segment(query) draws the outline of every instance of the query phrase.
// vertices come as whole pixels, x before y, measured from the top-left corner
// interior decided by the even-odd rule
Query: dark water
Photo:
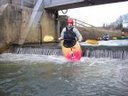
[[[1,54],[0,57],[0,96],[128,96],[128,61],[127,59],[121,60],[123,59],[98,58],[89,58],[83,57],[80,62],[73,63],[71,62],[66,61],[62,56],[46,56],[40,55],[10,54]]]

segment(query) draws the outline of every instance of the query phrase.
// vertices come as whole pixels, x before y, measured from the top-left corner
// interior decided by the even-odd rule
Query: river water
[[[0,55],[0,96],[128,96],[128,60],[126,59],[122,59],[100,58],[92,58],[82,57],[82,59],[78,62],[72,63],[74,62],[69,62],[62,56],[56,56],[52,55],[52,56],[26,54],[18,54],[6,53]]]

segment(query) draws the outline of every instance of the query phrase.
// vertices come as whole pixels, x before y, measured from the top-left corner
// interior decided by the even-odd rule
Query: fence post
[[[74,19],[75,20],[74,25],[75,26],[77,26],[77,21],[78,20]]]

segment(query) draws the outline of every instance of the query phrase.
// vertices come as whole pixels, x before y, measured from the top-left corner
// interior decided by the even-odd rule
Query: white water
[[[65,59],[64,57],[59,55],[60,56],[54,55],[50,55],[52,56],[48,55],[33,54],[19,54],[7,53],[3,53],[5,54],[1,54],[0,57],[0,61],[16,62],[20,62],[21,61],[33,63],[34,62],[38,63],[51,62],[57,64],[59,64],[72,63]],[[100,58],[90,57],[92,58],[88,57],[82,57],[80,61],[74,63],[74,64],[78,64],[85,63],[89,62],[89,64],[94,65],[92,64],[96,62],[101,63],[100,61],[106,62],[109,61],[116,61],[120,60],[123,61],[122,59],[118,59],[106,58]],[[126,60],[127,62],[127,59]]]
[[[86,47],[86,45],[99,46],[103,45],[106,46],[128,46],[128,40],[109,40],[107,41],[98,41],[98,44],[97,45],[93,44],[87,44],[86,42],[82,42],[81,45],[85,45]]]
[[[5,61],[14,62],[18,61],[31,62],[31,63],[34,62],[40,63],[47,62],[51,62],[59,64],[61,64],[65,62],[67,62],[65,58],[63,56],[59,56],[55,55],[50,56],[37,54],[17,54],[7,53],[3,53],[5,54],[1,54],[0,57],[0,61]]]
[[[82,57],[80,61],[75,63],[69,62],[62,56],[55,56],[53,55],[51,56],[31,54],[16,54],[6,53],[0,55],[0,92],[1,96],[128,96],[128,61],[127,59],[123,60],[119,59],[101,58],[90,58]]]

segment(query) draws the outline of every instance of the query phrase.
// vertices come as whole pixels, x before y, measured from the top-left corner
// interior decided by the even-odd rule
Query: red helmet
[[[73,26],[73,19],[69,18],[67,20],[67,24],[72,24]]]

